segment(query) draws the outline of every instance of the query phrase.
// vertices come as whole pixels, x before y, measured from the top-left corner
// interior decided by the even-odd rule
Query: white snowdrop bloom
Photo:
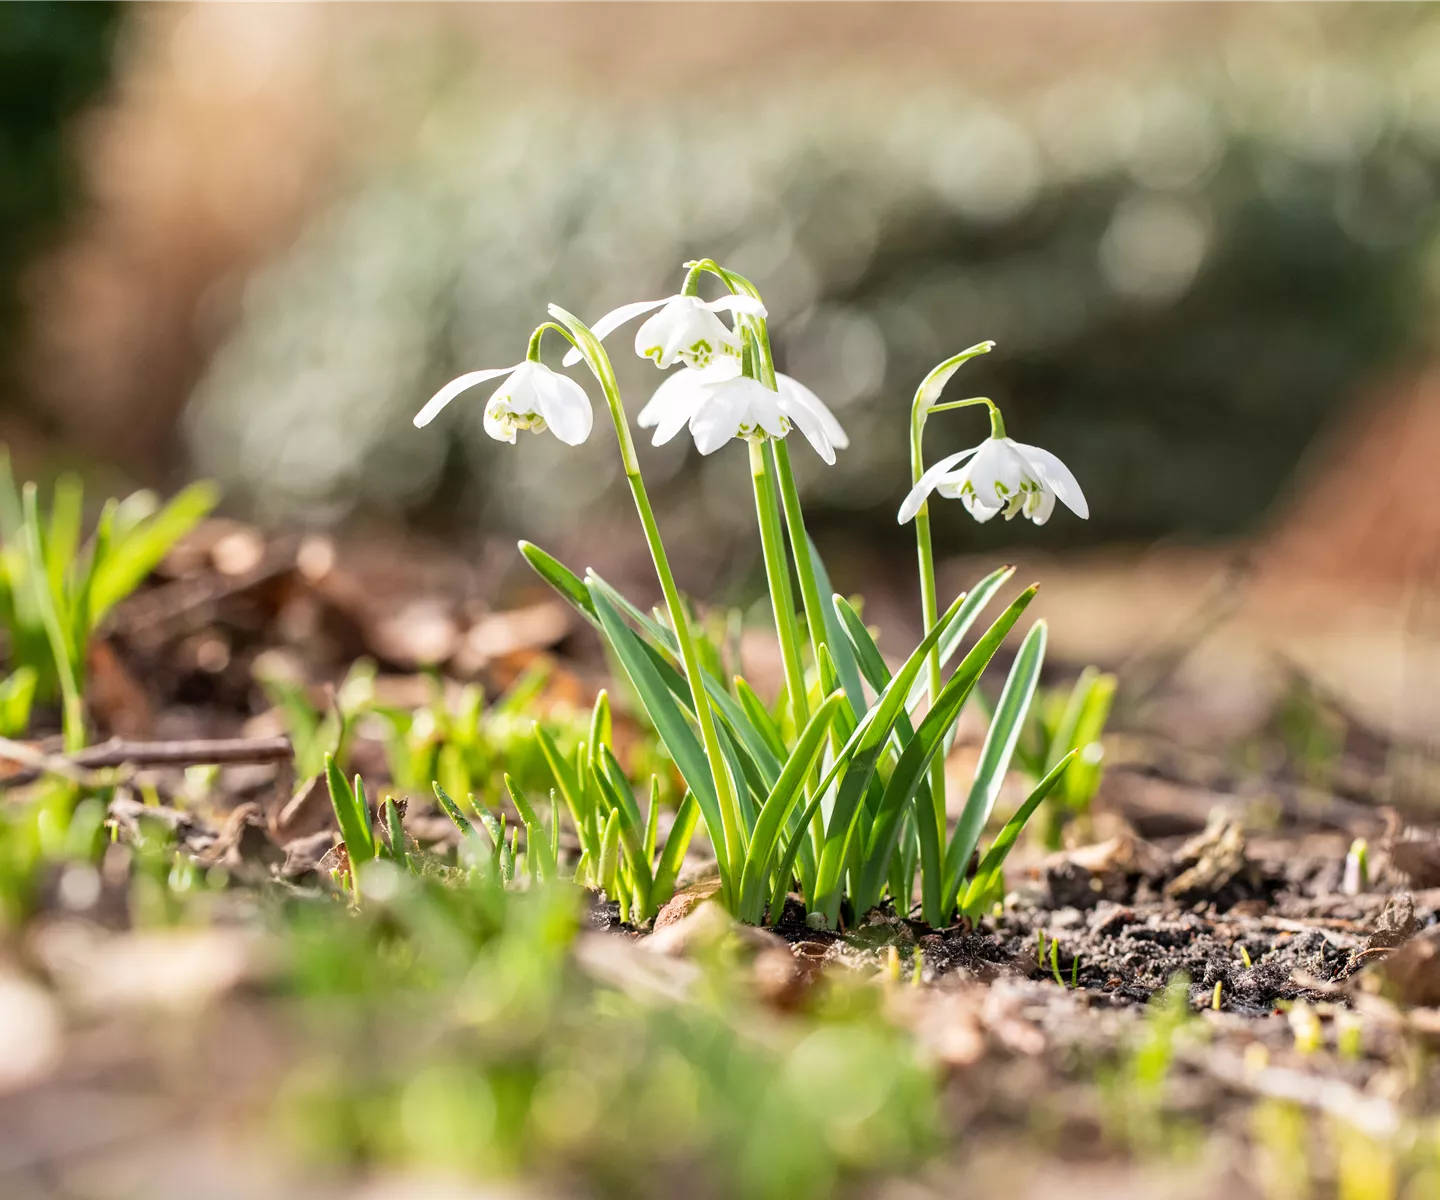
[[[590,329],[601,341],[622,324],[647,312],[658,309],[638,330],[635,341],[636,355],[651,359],[661,368],[668,368],[680,361],[691,367],[705,368],[722,356],[740,358],[742,346],[740,336],[716,315],[724,310],[763,318],[767,312],[761,300],[745,295],[725,295],[713,301],[703,301],[699,297],[679,294],[661,300],[637,302],[620,306],[598,319]],[[562,360],[567,367],[580,361],[580,352],[572,348]]]
[[[588,439],[593,423],[593,413],[589,397],[578,383],[539,362],[527,360],[515,366],[470,372],[453,380],[433,396],[414,418],[415,427],[424,427],[457,395],[480,383],[502,376],[507,376],[485,403],[484,427],[488,436],[514,444],[519,429],[539,433],[549,429],[561,442],[576,446]]]
[[[782,412],[790,416],[815,448],[827,462],[833,465],[833,453],[827,454],[820,441],[806,429],[805,418],[807,414],[813,414],[818,421],[819,431],[834,450],[846,449],[849,445],[848,436],[827,405],[808,387],[788,375],[777,372],[776,376]]]
[[[1003,511],[1008,520],[1020,512],[1040,526],[1050,518],[1057,498],[1082,518],[1088,518],[1088,506],[1076,478],[1054,453],[1009,439],[991,437],[976,447],[945,457],[924,472],[901,506],[897,519],[903,524],[913,519],[932,491],[948,498],[960,499],[970,514],[982,524]]]
[[[758,381],[743,375],[738,361],[726,357],[703,369],[686,368],[665,379],[636,420],[642,428],[655,428],[652,445],[664,445],[688,424],[700,453],[710,455],[733,438],[784,437],[792,427],[798,427],[825,461],[833,465],[835,446],[846,447],[849,440],[829,409],[807,388],[787,376],[777,375],[778,391],[773,391]]]

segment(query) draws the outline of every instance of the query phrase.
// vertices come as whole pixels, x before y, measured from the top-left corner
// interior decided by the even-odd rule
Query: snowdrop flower
[[[714,301],[704,301],[695,296],[679,294],[661,300],[637,302],[620,306],[598,319],[590,329],[601,341],[622,324],[644,313],[659,309],[638,330],[635,341],[636,355],[651,359],[664,370],[679,362],[697,368],[706,368],[723,355],[739,359],[742,348],[741,338],[716,315],[723,310],[762,318],[767,314],[763,303],[755,298],[743,295],[725,295]],[[580,361],[580,352],[572,348],[562,361],[569,367]]]
[[[786,375],[777,375],[778,390],[773,391],[756,380],[743,375],[738,361],[726,357],[703,369],[687,368],[670,376],[659,387],[636,420],[642,428],[655,428],[652,445],[667,444],[687,423],[701,453],[708,456],[735,437],[757,440],[766,437],[784,437],[793,426],[797,426],[827,463],[835,463],[834,449],[848,447],[848,438],[831,412],[812,391]]]
[[[1007,520],[1022,512],[1037,525],[1044,525],[1053,511],[1057,497],[1081,518],[1088,518],[1088,506],[1076,479],[1058,457],[1044,449],[993,436],[976,447],[945,457],[926,470],[904,501],[897,517],[902,524],[914,518],[933,490],[948,498],[958,498],[977,521],[984,523],[1003,511]]]
[[[490,437],[513,444],[520,429],[540,433],[548,429],[567,445],[578,445],[587,439],[592,429],[593,414],[589,398],[580,385],[537,361],[527,360],[515,366],[470,372],[453,380],[431,398],[413,420],[417,428],[426,426],[457,395],[482,382],[502,376],[507,377],[486,402],[484,413],[484,429]]]

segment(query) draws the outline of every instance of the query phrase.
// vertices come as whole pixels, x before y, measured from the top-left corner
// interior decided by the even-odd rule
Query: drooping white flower
[[[978,446],[943,458],[926,470],[904,501],[897,517],[903,525],[915,516],[932,491],[950,499],[958,498],[977,521],[984,523],[1003,511],[1008,521],[1020,512],[1040,526],[1050,518],[1057,498],[1082,518],[1088,518],[1088,505],[1075,477],[1057,456],[1044,449],[993,436]]]
[[[843,450],[849,447],[848,436],[829,408],[810,388],[787,375],[777,372],[776,377],[782,411],[790,416],[822,457],[833,466],[833,453],[827,454],[820,440],[806,428],[806,418],[810,413],[818,420],[820,436],[835,450]]]
[[[778,390],[773,391],[758,381],[743,375],[738,361],[726,357],[703,369],[687,368],[673,374],[661,384],[636,420],[642,428],[655,427],[652,444],[664,445],[688,424],[700,453],[710,455],[733,438],[784,437],[793,426],[798,427],[825,461],[833,465],[835,447],[846,447],[849,440],[829,409],[806,387],[786,375],[777,375]]]
[[[692,367],[705,368],[722,356],[740,358],[742,347],[740,336],[716,315],[725,311],[760,317],[767,315],[763,302],[746,295],[725,295],[713,301],[703,301],[699,297],[679,294],[661,300],[637,302],[618,307],[598,319],[590,329],[601,341],[622,324],[644,313],[660,309],[642,324],[636,335],[635,348],[639,356],[651,359],[665,370],[678,361]],[[580,352],[572,348],[562,360],[567,367],[580,361]]]
[[[549,429],[561,442],[576,446],[588,439],[593,423],[593,413],[589,397],[578,383],[538,362],[527,360],[514,366],[470,372],[451,381],[431,398],[413,420],[417,428],[426,426],[457,395],[480,383],[502,376],[507,377],[485,402],[484,427],[487,434],[495,439],[515,443],[517,430],[528,430],[539,433]]]

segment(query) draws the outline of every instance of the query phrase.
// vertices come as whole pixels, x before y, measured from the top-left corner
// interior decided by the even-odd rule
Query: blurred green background
[[[413,8],[21,5],[0,10],[0,145],[7,378],[0,429],[37,472],[62,459],[164,484],[202,472],[221,479],[234,512],[315,527],[365,518],[471,533],[551,537],[626,505],[604,429],[579,453],[537,437],[512,450],[483,437],[479,393],[420,435],[409,416],[451,374],[511,362],[551,299],[591,319],[617,302],[673,292],[681,260],[708,253],[750,274],[766,294],[781,364],[832,404],[854,443],[832,470],[798,453],[818,536],[908,556],[892,517],[906,486],[906,410],[916,382],[936,360],[985,337],[1000,344],[953,385],[1000,400],[1016,437],[1054,449],[1084,482],[1094,516],[1026,531],[1027,544],[1209,542],[1262,530],[1311,447],[1367,397],[1428,362],[1435,323],[1435,197],[1440,178],[1440,21],[1433,6],[562,5]],[[706,530],[713,547],[750,539],[741,455],[701,460],[680,439],[643,460],[675,529]],[[1016,540],[1002,525],[977,528],[954,505],[938,521],[941,547],[987,550]],[[661,377],[617,339],[615,356],[634,413]],[[984,421],[966,412],[932,424],[931,455],[978,441]]]

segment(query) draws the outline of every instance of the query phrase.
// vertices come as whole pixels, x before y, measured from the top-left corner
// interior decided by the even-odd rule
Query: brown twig
[[[32,764],[18,772],[0,777],[0,788],[22,786],[50,773],[74,779],[89,772],[122,767],[137,768],[167,766],[219,765],[245,763],[287,762],[293,760],[293,747],[288,737],[279,736],[263,738],[202,739],[142,742],[115,739],[67,756],[49,755],[18,743],[0,741],[0,755]]]

